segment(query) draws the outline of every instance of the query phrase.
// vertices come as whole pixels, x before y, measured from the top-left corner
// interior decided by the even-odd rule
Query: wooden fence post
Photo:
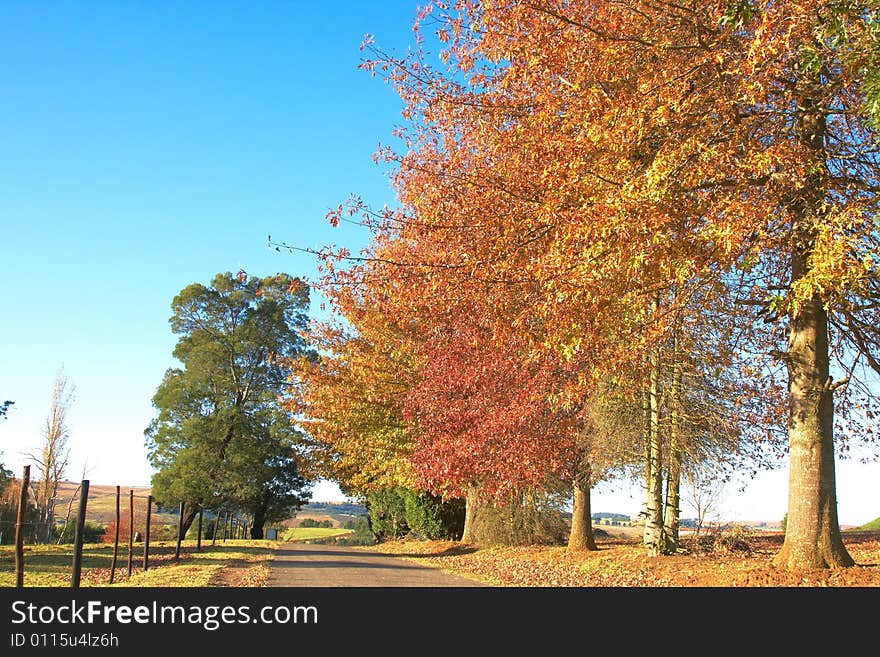
[[[88,501],[89,480],[83,480],[81,486],[79,508],[76,527],[75,528],[74,551],[71,584],[72,588],[79,588],[80,582],[85,522],[87,501]]]
[[[183,518],[185,507],[185,502],[181,501],[179,507],[179,515],[178,524],[177,539],[174,557],[175,560],[179,560],[182,537],[183,523]]]
[[[23,588],[24,566],[24,552],[23,548],[24,536],[24,525],[30,481],[30,465],[23,466],[21,488],[19,496],[19,503],[15,528],[15,575],[16,587]]]
[[[112,558],[110,575],[109,580],[109,584],[113,584],[114,580],[115,571],[117,563],[120,528],[120,494],[121,488],[118,484],[116,487],[115,514],[115,519],[116,525],[115,530],[113,554]]]
[[[224,510],[222,537],[222,541],[225,542],[227,537],[227,528],[229,516],[229,512]]]
[[[145,573],[148,569],[149,551],[151,528],[151,510],[153,502],[153,495],[148,495],[147,501],[145,534],[144,541],[143,564],[143,570]]]
[[[197,545],[196,550],[200,552],[201,550],[202,532],[203,518],[204,508],[200,506],[198,518],[198,522]]]
[[[133,548],[134,526],[134,493],[133,489],[130,489],[129,502],[129,528],[128,551],[128,557],[127,570],[129,579],[131,579],[133,562]]]

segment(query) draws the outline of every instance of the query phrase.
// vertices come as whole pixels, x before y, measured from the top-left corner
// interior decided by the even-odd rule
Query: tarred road
[[[271,563],[268,586],[280,587],[478,587],[486,584],[459,576],[445,573],[438,569],[420,565],[416,562],[393,557],[382,553],[342,546],[298,543],[291,543],[277,551],[274,559]]]

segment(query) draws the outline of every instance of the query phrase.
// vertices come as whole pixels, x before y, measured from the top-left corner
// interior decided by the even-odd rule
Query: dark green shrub
[[[405,535],[409,528],[406,521],[406,503],[405,499],[406,489],[400,487],[372,493],[368,496],[367,502],[370,525],[373,534],[380,540],[386,540],[399,538]]]
[[[332,528],[333,524],[331,520],[318,520],[311,518],[304,518],[299,522],[299,527],[306,528]]]
[[[366,545],[374,544],[376,540],[371,528],[369,519],[367,515],[360,515],[353,519],[351,528],[354,529],[354,537],[346,537],[346,540],[350,540],[353,544]]]
[[[446,501],[439,497],[426,492],[407,490],[404,495],[406,522],[411,531],[426,539],[433,540],[458,540],[461,536],[464,527],[465,503],[463,499],[454,499]]]
[[[83,543],[96,543],[101,541],[102,536],[105,532],[106,526],[90,521],[86,521],[84,525],[83,534]],[[64,527],[58,527],[55,539],[56,542],[62,544],[74,542],[75,522],[73,521],[67,523]]]

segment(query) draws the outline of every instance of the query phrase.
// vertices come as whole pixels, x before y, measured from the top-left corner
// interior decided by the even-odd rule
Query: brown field
[[[109,485],[96,485],[90,484],[88,497],[86,517],[87,521],[105,525],[115,519],[116,487]],[[56,518],[63,519],[66,515],[69,507],[72,521],[77,515],[80,482],[60,482],[58,498],[55,510]],[[142,487],[122,486],[120,492],[120,513],[124,516],[128,514],[130,490],[134,491],[135,518],[143,518],[145,514],[147,498],[151,491],[150,487]],[[159,513],[154,505],[151,516],[152,523],[163,524],[173,524],[176,520],[175,515]]]
[[[475,546],[445,541],[395,541],[382,543],[378,549],[452,572],[476,578],[496,586],[530,587],[880,587],[880,531],[861,532],[849,531],[843,533],[844,544],[858,565],[850,568],[793,573],[773,568],[772,561],[785,536],[778,532],[724,532],[704,536],[698,541],[688,538],[683,539],[683,549],[679,554],[652,558],[644,554],[638,533],[629,528],[616,528],[597,540],[599,549],[593,552],[571,553],[563,546]]]
[[[90,484],[87,508],[87,521],[105,525],[115,519],[116,486]],[[58,500],[56,504],[56,517],[63,519],[67,513],[69,502],[73,500],[70,519],[75,519],[78,506],[79,482],[65,482],[60,483]],[[129,491],[134,490],[135,518],[144,518],[147,498],[151,491],[150,487],[121,486],[120,510],[124,517],[128,513]],[[298,527],[303,519],[310,518],[317,521],[330,520],[334,528],[341,527],[339,519],[329,514],[302,510],[296,516],[281,523],[285,527]],[[151,517],[156,524],[174,524],[177,520],[176,515],[158,512],[154,505]]]

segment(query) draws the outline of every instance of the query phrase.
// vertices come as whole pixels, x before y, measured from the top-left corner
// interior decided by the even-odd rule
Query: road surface
[[[477,587],[486,585],[480,582],[463,577],[446,573],[436,568],[421,565],[416,562],[393,557],[377,551],[369,551],[344,546],[298,543],[290,543],[283,548],[278,549],[270,567],[270,574],[267,585],[273,587]]]

